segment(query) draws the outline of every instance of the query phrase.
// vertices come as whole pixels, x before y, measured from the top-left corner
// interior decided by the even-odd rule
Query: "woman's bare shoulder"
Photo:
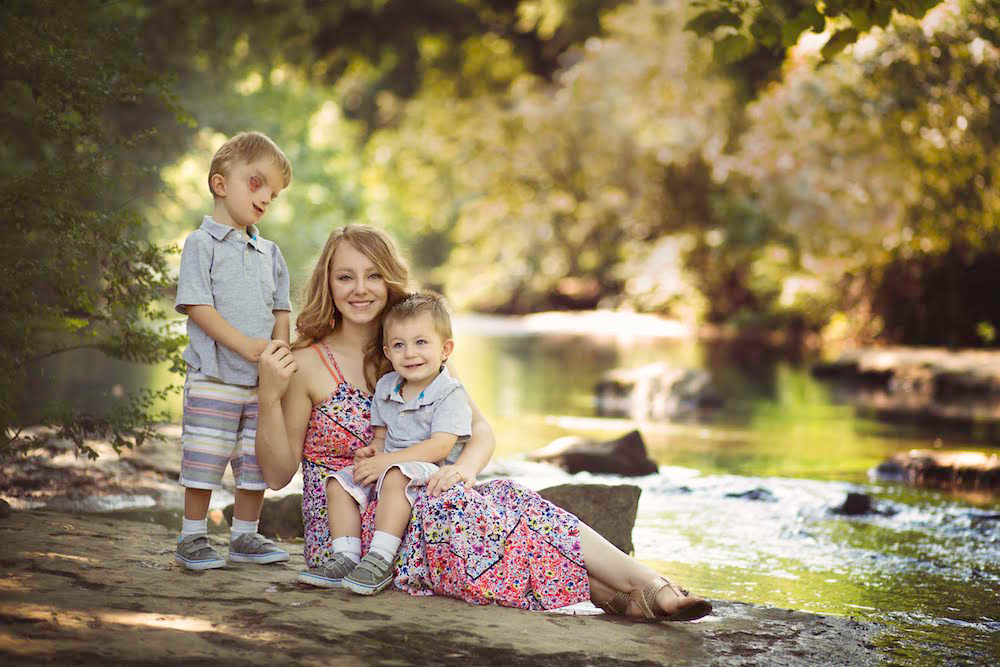
[[[317,358],[316,351],[311,344],[309,346],[297,348],[292,350],[292,353],[297,363],[301,364],[304,362],[308,362]]]
[[[293,379],[293,384],[298,385],[299,389],[307,394],[314,405],[328,396],[334,389],[336,385],[326,365],[313,347],[310,346],[293,350],[292,354],[298,366],[298,370]]]

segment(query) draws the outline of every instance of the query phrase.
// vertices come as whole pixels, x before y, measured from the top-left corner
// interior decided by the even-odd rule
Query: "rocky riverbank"
[[[238,565],[203,573],[183,572],[173,561],[173,543],[180,520],[178,505],[176,434],[169,430],[167,441],[148,444],[119,458],[105,444],[92,443],[102,454],[96,462],[78,459],[66,448],[34,452],[31,458],[4,461],[0,467],[0,493],[14,508],[0,514],[0,622],[0,663],[7,665],[66,664],[186,665],[257,664],[341,664],[544,665],[635,664],[786,665],[875,664],[879,658],[869,642],[880,628],[870,623],[717,600],[714,615],[695,623],[660,625],[635,623],[604,615],[588,604],[564,613],[533,613],[494,607],[476,607],[446,598],[415,598],[394,591],[366,599],[341,591],[318,591],[295,583],[295,574],[303,567],[301,540],[285,541],[293,560],[269,566]],[[212,510],[212,537],[224,551],[226,526],[222,510]],[[112,509],[121,500],[146,499],[116,512],[82,513]]]
[[[603,615],[588,606],[573,613],[534,613],[494,607],[477,607],[447,598],[417,598],[393,591],[365,599],[346,592],[312,589],[295,583],[295,573],[303,566],[300,543],[287,544],[294,558],[288,563],[265,566],[235,566],[197,574],[180,570],[171,559],[174,531],[161,525],[98,514],[75,514],[43,510],[16,510],[0,521],[4,576],[0,581],[0,662],[6,665],[64,664],[193,665],[337,664],[546,665],[630,664],[723,665],[772,664],[794,665],[875,664],[878,657],[869,642],[878,627],[845,619],[715,600],[716,613],[700,622],[683,624],[641,624]]]
[[[995,439],[1000,433],[1000,352],[989,350],[950,350],[939,348],[888,347],[884,348],[865,348],[844,353],[835,360],[814,364],[813,375],[834,381],[851,402],[881,419],[914,423],[964,431],[985,439]]]

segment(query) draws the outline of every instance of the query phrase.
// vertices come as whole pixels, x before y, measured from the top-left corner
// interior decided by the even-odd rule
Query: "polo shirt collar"
[[[211,216],[205,215],[201,227],[214,238],[219,241],[223,241],[230,232],[235,232],[236,230],[229,226],[216,222]],[[259,230],[255,225],[251,225],[248,229],[247,242],[259,252],[263,252],[259,243]]]
[[[447,389],[452,385],[453,381],[446,366],[443,366],[437,377],[412,401],[414,409],[433,403],[447,393]],[[405,383],[404,379],[397,374],[398,379],[386,392],[384,399],[406,405],[407,403],[401,395],[401,390]]]

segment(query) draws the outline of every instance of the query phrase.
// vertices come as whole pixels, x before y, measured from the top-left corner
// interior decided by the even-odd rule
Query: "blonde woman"
[[[342,522],[359,519],[328,515],[326,489],[334,472],[352,464],[355,451],[371,442],[370,405],[372,388],[390,366],[381,351],[381,313],[406,294],[408,269],[391,239],[378,229],[355,224],[332,232],[307,286],[304,306],[296,322],[299,337],[291,349],[275,340],[261,356],[257,458],[269,487],[277,490],[287,484],[302,464],[306,570],[302,580],[318,585],[338,586],[347,565],[331,557],[344,550],[362,552],[372,538],[375,501],[362,518],[361,544],[334,542],[330,534],[347,535]],[[396,559],[393,587],[414,595],[445,595],[477,604],[496,604],[527,609],[551,609],[591,599],[607,611],[642,620],[692,620],[712,612],[709,602],[690,595],[609,543],[571,514],[549,503],[532,491],[506,479],[476,484],[475,479],[494,452],[493,430],[473,403],[472,436],[455,464],[442,466],[416,501]]]

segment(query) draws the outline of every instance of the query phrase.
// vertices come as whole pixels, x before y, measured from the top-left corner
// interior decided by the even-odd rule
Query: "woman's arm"
[[[298,367],[290,349],[282,340],[268,342],[259,362],[260,385],[258,395],[259,409],[255,448],[257,460],[265,481],[270,488],[277,490],[287,485],[297,470],[301,460],[304,441],[312,406],[303,374],[297,374]]]
[[[443,466],[428,479],[427,488],[430,495],[437,496],[461,481],[468,486],[474,485],[477,476],[491,459],[495,448],[495,437],[491,426],[470,396],[469,403],[472,413],[471,436],[454,464]]]

